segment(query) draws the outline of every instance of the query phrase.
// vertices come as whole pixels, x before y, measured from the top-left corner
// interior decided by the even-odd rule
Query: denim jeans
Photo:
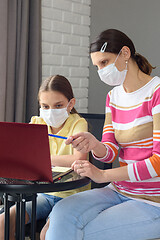
[[[75,194],[60,201],[56,205],[52,210],[50,217],[50,223],[49,228],[46,234],[46,240],[58,240],[56,239],[65,240],[114,240],[143,240],[156,238],[160,237],[160,208],[146,203],[128,198],[114,191],[107,187],[104,188],[91,190]]]
[[[36,220],[44,219],[48,217],[53,207],[58,201],[62,199],[62,198],[51,195],[41,193],[37,195],[37,199],[36,216]],[[30,201],[28,202],[26,202],[26,210],[29,216],[29,221],[28,223],[32,222],[31,221],[32,206],[32,202]]]

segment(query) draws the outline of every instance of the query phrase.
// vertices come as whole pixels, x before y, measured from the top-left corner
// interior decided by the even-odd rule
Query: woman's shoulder
[[[151,81],[154,89],[160,88],[160,77],[156,76],[154,77],[153,77]]]

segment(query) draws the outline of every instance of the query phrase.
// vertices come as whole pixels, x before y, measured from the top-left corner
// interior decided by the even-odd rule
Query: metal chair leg
[[[32,212],[31,227],[31,240],[35,240],[36,238],[36,200],[37,194],[34,194],[32,197]]]
[[[20,204],[20,238],[21,240],[25,240],[25,196],[26,195],[22,194],[20,196],[21,199]]]
[[[9,232],[10,227],[9,220],[10,216],[9,215],[9,207],[8,198],[8,194],[6,193],[4,193],[4,204],[5,218],[5,227],[4,231],[5,237],[4,238],[5,240],[9,240],[9,234],[10,230]]]
[[[16,240],[20,240],[20,203],[18,200],[16,203],[16,232],[15,230],[16,236]]]

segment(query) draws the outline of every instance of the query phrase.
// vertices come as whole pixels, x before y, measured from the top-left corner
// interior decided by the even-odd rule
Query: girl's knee
[[[4,239],[4,225],[5,217],[3,212],[1,215],[0,213],[0,240],[3,239]]]
[[[49,227],[49,219],[42,229],[40,235],[40,240],[45,240],[45,236],[47,231]]]
[[[0,230],[3,224],[4,227],[4,221],[5,217],[3,212],[1,215],[0,213]]]

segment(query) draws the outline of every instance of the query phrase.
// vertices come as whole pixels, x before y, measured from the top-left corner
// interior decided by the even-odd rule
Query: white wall
[[[42,73],[43,79],[51,75],[59,74],[63,75],[68,78],[73,88],[74,93],[76,98],[76,109],[80,112],[88,112],[88,95],[89,73],[89,47],[90,25],[90,6],[91,0],[42,0]]]
[[[154,1],[146,0],[91,0],[91,41],[93,41],[98,34],[102,31],[111,28],[115,28],[120,30],[126,33],[132,40],[136,47],[136,51],[145,56],[150,62],[153,66],[157,66],[157,69],[153,71],[153,75],[157,75],[160,76],[160,49],[159,45],[160,41],[160,12],[159,14],[160,6],[160,0],[152,0]],[[105,102],[106,94],[111,88],[105,84],[101,82],[97,74],[95,66],[94,68],[90,63],[89,93],[89,112],[98,113],[104,113]]]

